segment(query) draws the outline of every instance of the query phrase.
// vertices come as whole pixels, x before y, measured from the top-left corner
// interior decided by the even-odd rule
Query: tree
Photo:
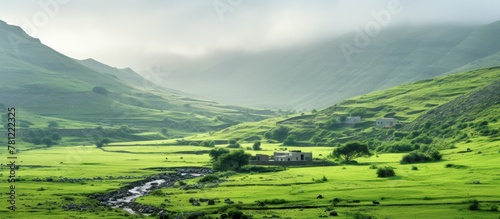
[[[251,156],[251,155],[246,153],[242,150],[234,150],[229,153],[225,153],[219,156],[215,162],[213,164],[213,169],[216,171],[226,171],[231,170],[233,171],[240,170],[240,168],[248,164],[249,164],[249,160]]]
[[[48,124],[48,128],[55,128],[59,126],[59,124],[55,121],[49,121]]]
[[[347,116],[343,115],[341,116],[340,116],[339,120],[341,123],[345,123],[347,119]]]
[[[101,140],[101,143],[104,145],[109,145],[107,144],[111,143],[111,140],[109,138],[105,138]]]
[[[296,145],[297,137],[296,135],[292,134],[290,134],[286,139],[283,144],[283,145],[288,146],[292,146]]]
[[[33,144],[38,145],[42,144],[42,139],[38,138],[39,137],[34,137],[31,141]]]
[[[95,143],[97,148],[102,148],[104,144],[103,145],[102,141],[99,141]]]
[[[287,137],[290,130],[290,129],[284,126],[279,126],[271,131],[271,137],[276,140],[281,141],[285,140],[286,136]]]
[[[168,130],[166,128],[162,128],[161,133],[166,136],[168,134]]]
[[[261,150],[261,142],[259,141],[255,141],[257,142],[254,142],[253,147],[252,145],[253,150]]]
[[[61,140],[61,136],[57,133],[55,133],[51,135],[51,139],[55,141],[57,141]]]
[[[42,139],[42,143],[44,144],[48,147],[52,146],[54,144],[53,140],[47,137],[46,137]]]
[[[329,119],[326,123],[326,128],[328,129],[332,129],[341,127],[341,123],[334,118]]]
[[[366,113],[367,115],[367,110],[365,108],[361,108],[359,107],[357,108],[351,109],[349,112],[351,116],[356,116],[365,117]]]
[[[352,161],[357,158],[363,156],[370,156],[372,155],[369,150],[368,145],[359,143],[360,142],[351,142],[344,145],[340,146],[333,151],[332,155],[335,157],[344,159],[344,161],[348,162]]]
[[[229,145],[226,147],[231,148],[239,148],[242,146],[234,139],[230,139],[228,142]]]
[[[209,142],[209,147],[215,147],[215,142],[213,140]]]
[[[210,150],[209,155],[212,159],[214,161],[216,161],[221,155],[226,154],[230,152],[228,149],[222,148],[216,148],[218,149],[214,149]]]
[[[392,177],[396,175],[394,169],[393,171],[393,167],[387,166],[383,167],[379,167],[377,170],[377,176],[380,177],[384,178],[385,177]]]
[[[109,93],[109,91],[105,88],[101,86],[97,86],[93,88],[92,91],[96,93],[101,95],[105,95]]]

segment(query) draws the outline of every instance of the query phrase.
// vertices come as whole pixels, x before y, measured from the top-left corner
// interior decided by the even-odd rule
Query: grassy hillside
[[[242,122],[257,121],[274,115],[272,111],[231,106],[205,100],[189,98],[177,93],[168,91],[148,81],[129,69],[117,69],[92,60],[77,61],[62,54],[44,45],[37,39],[30,37],[20,27],[12,26],[0,21],[0,85],[0,105],[2,109],[8,106],[16,107],[18,112],[19,128],[27,130],[31,128],[47,128],[49,122],[55,122],[59,125],[52,128],[51,132],[57,132],[61,129],[60,133],[67,133],[75,129],[104,127],[106,129],[116,130],[123,126],[138,132],[152,132],[152,136],[137,139],[179,137],[193,133],[217,130]],[[6,111],[2,111],[0,115],[5,119]],[[99,87],[104,91],[94,90]]]
[[[500,26],[498,22],[487,25],[479,26],[437,25],[415,26],[397,26],[383,29],[376,37],[370,38],[370,42],[366,47],[358,48],[354,46],[355,32],[340,37],[300,47],[269,51],[238,54],[228,54],[172,64],[169,68],[174,69],[165,84],[171,87],[189,92],[202,94],[213,99],[230,103],[298,109],[316,109],[326,107],[352,97],[402,84],[430,78],[460,69],[462,71],[500,65],[495,55],[499,50],[497,37],[500,32]],[[359,50],[349,56],[350,62],[340,48],[340,44],[348,44]],[[188,81],[194,86],[183,88],[183,83]],[[237,95],[231,91],[238,90]]]
[[[318,112],[292,116],[288,118],[275,118],[253,123],[245,123],[219,131],[207,137],[213,139],[221,139],[229,137],[243,139],[269,139],[273,141],[284,141],[289,135],[296,135],[296,145],[335,145],[349,141],[358,140],[368,142],[373,149],[378,147],[382,150],[391,150],[390,146],[396,144],[415,145],[426,136],[435,139],[431,144],[442,147],[451,147],[454,143],[467,141],[474,136],[488,136],[494,139],[499,137],[498,131],[500,124],[496,118],[500,109],[498,87],[500,79],[500,67],[496,67],[455,74],[398,86],[349,99]],[[375,127],[376,118],[397,118],[402,125],[389,129]],[[362,116],[362,122],[352,126],[347,126],[339,121],[343,116]],[[404,150],[412,150],[410,147]]]

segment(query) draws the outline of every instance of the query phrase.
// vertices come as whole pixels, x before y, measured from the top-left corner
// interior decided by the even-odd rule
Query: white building
[[[376,119],[376,126],[379,127],[383,127],[381,128],[388,127],[392,127],[399,122],[397,121],[399,120],[392,118],[380,118]]]
[[[286,161],[312,161],[312,152],[302,152],[299,150],[291,150],[293,151],[285,152],[274,152],[273,160],[277,162]]]

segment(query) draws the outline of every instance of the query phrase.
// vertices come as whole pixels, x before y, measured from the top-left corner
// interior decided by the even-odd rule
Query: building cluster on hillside
[[[377,118],[375,123],[376,127],[385,128],[391,128],[396,124],[400,122],[397,119],[393,118]],[[359,123],[361,123],[362,120],[361,117],[357,116],[353,117],[346,117],[344,124],[349,126],[353,126]]]
[[[275,151],[273,155],[272,156],[264,154],[257,154],[250,160],[260,162],[258,161],[269,162],[311,162],[313,161],[312,152],[303,152],[299,150],[292,150],[290,151]]]

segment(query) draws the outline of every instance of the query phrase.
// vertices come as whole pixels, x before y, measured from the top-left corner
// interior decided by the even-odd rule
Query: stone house
[[[376,126],[378,127],[385,128],[389,128],[400,122],[396,119],[392,118],[379,118],[377,119],[376,120]]]
[[[274,152],[273,159],[271,159],[277,162],[286,161],[312,161],[312,152],[303,152],[299,150],[291,150],[293,151],[285,152]]]
[[[303,152],[299,150],[293,150],[289,151],[275,151],[273,155],[271,156],[263,154],[257,154],[251,158],[251,163],[254,164],[262,164],[271,165],[275,163],[281,162],[288,163],[306,163],[311,162],[313,161],[312,152]]]
[[[270,159],[269,155],[261,154],[256,154],[256,156],[252,159],[259,161],[269,161]]]
[[[355,117],[347,117],[344,123],[347,125],[354,125],[361,122],[361,117],[357,116]]]

